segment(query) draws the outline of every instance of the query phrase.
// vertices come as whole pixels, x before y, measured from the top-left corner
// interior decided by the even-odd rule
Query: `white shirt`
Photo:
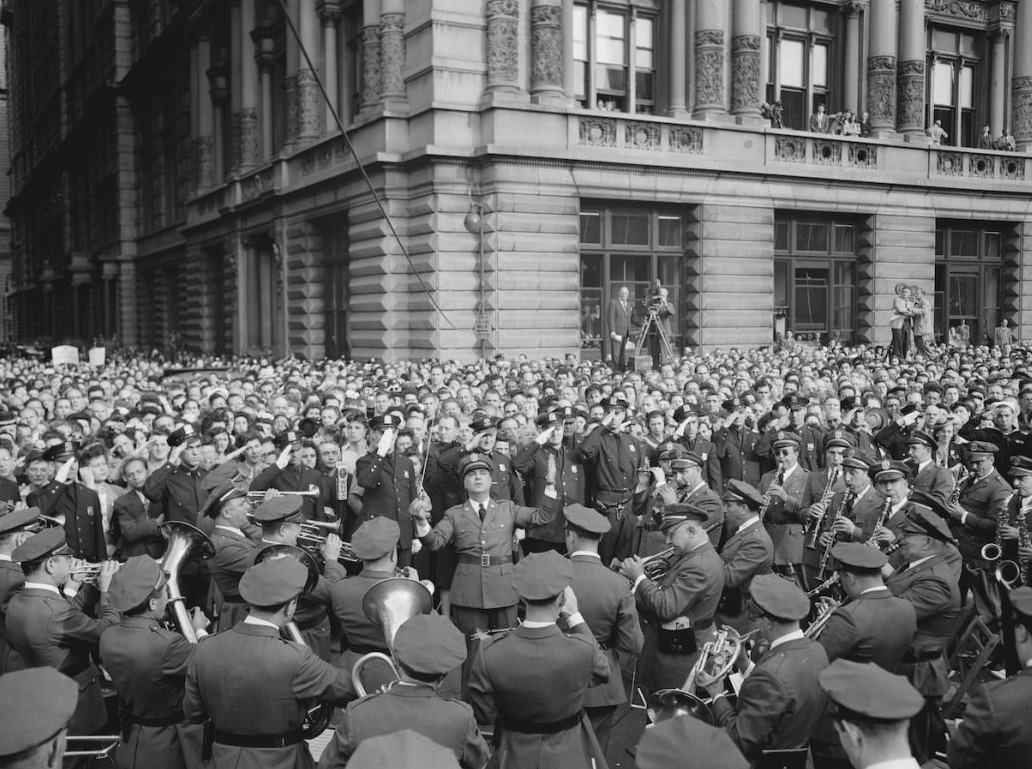
[[[587,556],[595,558],[600,560],[600,556],[597,552],[581,550],[572,552],[569,557],[572,558],[578,556]]]
[[[926,467],[932,463],[932,459],[928,459],[918,465],[917,472],[920,473]]]
[[[265,627],[270,627],[279,632],[280,630],[279,626],[269,621],[255,617],[249,614],[243,621],[246,624],[248,624]]]
[[[24,589],[38,589],[51,592],[58,596],[62,596],[58,588],[50,584],[27,581],[24,584]]]
[[[906,568],[913,568],[929,560],[935,556],[931,555],[917,560],[908,564]]]
[[[235,527],[219,524],[217,524],[213,527],[216,529],[220,529],[225,532],[237,537],[242,538],[246,538],[242,531]]]
[[[545,628],[556,625],[556,622],[532,621],[524,621],[520,626],[528,629]],[[567,623],[570,628],[580,624],[585,623],[581,613],[577,612],[572,614],[568,615]]]
[[[861,591],[859,595],[862,596],[873,592],[884,591],[888,591],[888,588],[884,586],[876,586],[878,587],[873,587],[865,589],[866,590]]]
[[[920,764],[912,757],[892,759],[868,765],[865,769],[920,769]]]
[[[785,480],[786,482],[790,476],[801,466],[798,463],[791,468],[792,469],[785,470],[782,485],[783,485]]]
[[[806,638],[804,633],[800,628],[776,639],[770,644],[769,649],[772,650],[781,645],[799,639]]]
[[[741,533],[759,521],[759,515],[755,515],[745,521],[736,529],[735,534]]]

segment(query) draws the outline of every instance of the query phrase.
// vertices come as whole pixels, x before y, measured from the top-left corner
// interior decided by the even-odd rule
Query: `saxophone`
[[[778,470],[774,480],[763,497],[763,501],[758,514],[762,524],[764,522],[773,501],[773,496],[769,490],[775,486],[781,486],[785,478],[785,468],[781,466]]]
[[[1032,547],[1032,531],[1030,533],[1032,509],[1028,509],[1019,522],[1019,531],[1018,542],[1019,554],[1021,549]],[[1025,561],[1023,564],[1019,555],[1018,559],[1022,581],[1023,585],[1032,585],[1032,561]]]
[[[1001,559],[1003,550],[1003,529],[1010,525],[1009,504],[997,514],[997,523],[994,542],[988,543],[982,547],[980,554],[981,558],[988,563],[995,563]]]
[[[948,503],[951,505],[955,505],[959,503],[959,499],[961,492],[961,485],[969,478],[970,474],[966,466],[962,464],[955,484],[948,498]]]
[[[823,507],[819,516],[810,522],[805,541],[805,547],[812,550],[817,549],[818,540],[822,532],[823,525],[827,512],[827,506],[835,493],[833,488],[841,472],[841,466],[834,466],[829,470],[827,483],[817,504]]]

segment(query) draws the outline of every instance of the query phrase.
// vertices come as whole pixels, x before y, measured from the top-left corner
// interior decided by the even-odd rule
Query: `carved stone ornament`
[[[562,37],[561,24],[561,7],[556,5],[536,5],[531,10],[531,87],[533,92],[543,89],[561,89],[563,77]]]
[[[1032,140],[1032,75],[1012,78],[1013,126],[1013,133],[1017,142],[1026,142]]]
[[[724,98],[724,30],[697,30],[695,37],[696,91],[696,107],[725,109]]]
[[[951,152],[939,151],[937,154],[937,167],[940,175],[953,176],[961,176],[963,173],[963,155],[958,152]]]
[[[925,0],[925,7],[927,11],[944,16],[972,21],[985,22],[987,13],[984,4],[970,0]]]
[[[195,189],[199,191],[208,189],[213,184],[214,166],[213,139],[211,135],[195,137],[192,142],[192,147],[194,163],[194,175]]]
[[[363,80],[362,107],[369,107],[379,102],[382,92],[382,80],[380,30],[379,25],[370,25],[362,28],[362,56]]]
[[[843,10],[849,15],[856,15],[867,10],[868,4],[868,0],[846,0],[843,4]]]
[[[655,150],[660,149],[660,126],[655,123],[628,121],[625,125],[625,146],[632,149]]]
[[[694,154],[701,154],[703,151],[703,133],[702,129],[696,126],[671,126],[670,131],[670,147],[672,151]]]
[[[234,113],[232,124],[233,143],[235,149],[234,166],[238,168],[253,167],[259,159],[259,130],[257,108],[242,108]]]
[[[899,63],[899,72],[898,115],[900,130],[923,130],[925,117],[925,100],[924,96],[925,84],[925,62],[921,60],[904,60]]]
[[[757,109],[760,102],[760,82],[761,76],[760,39],[759,35],[740,35],[732,38],[732,58],[731,62],[732,74],[732,112],[742,112]]]
[[[298,116],[298,132],[300,137],[309,138],[319,135],[321,127],[320,112],[321,100],[315,76],[310,69],[298,69],[296,83],[296,93]]]
[[[775,140],[775,158],[785,162],[806,162],[806,143],[804,139],[800,137],[782,136],[777,136]]]
[[[381,17],[381,51],[382,73],[382,95],[386,98],[403,98],[405,94],[405,86],[403,74],[405,59],[405,43],[403,30],[405,17],[403,13],[383,13]]]
[[[896,106],[896,60],[894,56],[873,56],[868,58],[868,109],[872,126],[895,128],[896,118],[895,110]]]
[[[518,63],[519,59],[518,36],[518,27],[519,7],[516,0],[487,0],[486,10],[487,58],[487,88],[498,87],[516,88],[518,83]]]
[[[610,118],[582,117],[579,121],[579,136],[581,144],[596,146],[616,146],[616,121]]]

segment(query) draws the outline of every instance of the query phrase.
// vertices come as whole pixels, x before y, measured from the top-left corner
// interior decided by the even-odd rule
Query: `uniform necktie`
[[[487,512],[487,508],[486,504],[479,504],[478,507],[478,514],[482,524],[486,518]]]

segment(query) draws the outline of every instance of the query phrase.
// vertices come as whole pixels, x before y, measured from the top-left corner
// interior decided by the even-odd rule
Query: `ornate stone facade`
[[[403,13],[383,13],[381,19],[382,95],[384,99],[401,100],[405,98],[404,66],[405,62],[405,52],[404,27],[405,17]]]
[[[1013,125],[1013,133],[1016,141],[1020,143],[1032,141],[1032,76],[1013,77],[1012,83]]]
[[[519,55],[518,36],[519,6],[517,0],[487,0],[486,9],[487,63],[487,89],[492,90],[500,89],[513,90],[518,89],[518,69]]]
[[[732,91],[731,96],[733,113],[757,112],[761,100],[760,89],[761,73],[760,68],[761,58],[761,38],[757,35],[739,35],[732,38],[732,57],[731,61],[732,77]]]
[[[320,135],[321,123],[321,111],[322,103],[314,73],[308,69],[299,69],[296,78],[296,95],[298,130],[297,137],[302,140],[308,140],[316,138]]]
[[[876,129],[889,130],[894,130],[896,123],[896,58],[892,56],[871,56],[868,60],[868,109],[872,126]]]
[[[904,60],[899,63],[898,81],[899,85],[898,96],[898,110],[899,130],[906,132],[923,132],[925,119],[925,62],[921,60]]]
[[[695,42],[696,114],[711,112],[724,111],[726,107],[724,96],[724,62],[725,32],[719,29],[703,29],[695,32]]]
[[[563,82],[563,60],[561,18],[561,9],[560,5],[538,4],[531,8],[531,89],[533,94],[550,93],[561,94]]]
[[[233,168],[242,169],[250,168],[257,164],[260,156],[260,140],[257,108],[241,108],[232,115]]]
[[[192,152],[194,167],[194,186],[195,194],[209,189],[213,183],[214,171],[213,138],[209,135],[195,137],[192,141]]]
[[[381,43],[379,25],[369,25],[362,28],[362,109],[368,109],[379,102],[382,94]]]

